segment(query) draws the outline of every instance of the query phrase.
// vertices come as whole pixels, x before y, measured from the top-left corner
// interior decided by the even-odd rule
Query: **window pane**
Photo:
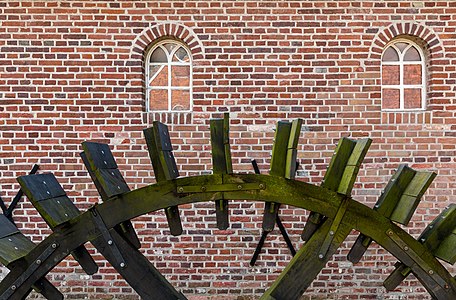
[[[413,85],[421,85],[422,83],[422,67],[419,63],[419,65],[404,65],[404,84]]]
[[[408,49],[404,57],[404,61],[421,61],[421,58],[419,53],[417,49],[416,48],[412,46],[412,47]]]
[[[172,110],[189,110],[190,108],[190,94],[189,90],[173,90],[172,93],[172,100],[171,107],[172,105]]]
[[[384,52],[383,54],[382,61],[399,61],[399,58],[397,53],[395,49],[391,47],[388,47]]]
[[[393,89],[385,88],[384,90],[383,88],[382,103],[382,108],[387,109],[396,109],[400,108],[400,93],[399,89]]]
[[[400,50],[401,54],[408,45],[409,45],[408,43],[400,42],[398,43],[393,44]]]
[[[180,86],[180,87],[184,86],[186,87],[190,86],[190,66],[175,66],[175,65],[171,67],[172,82],[171,85],[174,86]]]
[[[187,51],[182,47],[180,47],[176,52],[174,55],[173,60],[173,62],[189,62],[189,55]]]
[[[385,65],[383,66],[382,67],[382,84],[385,85],[399,85],[400,83],[400,71],[399,66],[393,65]]]
[[[173,43],[166,43],[164,46],[168,51],[170,54],[172,51],[177,45]]]
[[[150,58],[150,62],[153,63],[166,63],[168,60],[166,55],[162,48],[158,47],[159,48],[155,49]]]
[[[161,110],[168,110],[168,90],[162,89],[154,89],[149,91],[149,109],[150,111]]]
[[[152,69],[155,66],[151,66],[151,75],[153,70],[154,72],[155,70],[154,76],[151,76],[149,81],[149,85],[158,87],[161,86],[168,86],[168,66],[166,65],[162,65],[161,67],[160,65],[158,70]]]
[[[415,88],[411,89],[407,88],[405,89],[404,90],[404,108],[407,109],[417,108],[421,108],[421,104],[422,100],[421,95],[421,89],[419,88]]]

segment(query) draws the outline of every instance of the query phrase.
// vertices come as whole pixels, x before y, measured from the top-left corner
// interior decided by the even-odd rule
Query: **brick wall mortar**
[[[0,184],[2,197],[10,201],[18,188],[15,178],[26,173],[34,163],[40,163],[42,171],[53,171],[79,207],[85,210],[99,199],[79,157],[81,141],[92,140],[111,144],[120,168],[132,189],[155,182],[141,131],[157,119],[170,125],[178,165],[183,176],[211,173],[208,119],[227,111],[231,113],[231,138],[234,167],[238,172],[251,172],[250,158],[257,158],[263,173],[268,170],[274,125],[277,120],[301,117],[304,121],[299,152],[300,167],[298,179],[319,185],[337,141],[341,136],[372,137],[374,141],[355,185],[354,198],[372,207],[397,164],[405,162],[415,168],[437,171],[438,176],[420,205],[408,230],[415,236],[449,203],[454,202],[455,160],[455,98],[456,3],[452,1],[151,1],[0,1]],[[236,202],[231,205],[233,228],[227,232],[216,231],[212,203],[196,204],[183,207],[185,234],[177,238],[169,236],[163,213],[144,216],[134,221],[148,257],[176,286],[195,299],[261,295],[291,258],[277,232],[269,236],[256,268],[247,266],[260,235],[262,203]],[[145,113],[143,89],[143,54],[149,43],[161,35],[170,35],[188,42],[194,59],[193,113]],[[423,112],[381,112],[380,50],[391,38],[402,33],[413,33],[428,43],[429,76],[428,109]],[[396,292],[386,293],[381,285],[395,261],[381,249],[373,246],[360,264],[353,266],[344,258],[355,236],[351,235],[346,244],[313,284],[307,295],[326,298],[351,299],[375,298],[398,299],[409,293],[406,299],[424,299],[427,294],[416,280],[407,280]],[[49,275],[72,298],[107,298],[110,293],[117,299],[136,298],[131,289],[109,266],[103,266],[96,276],[87,279],[70,259]],[[50,232],[30,204],[24,200],[14,214],[21,230],[37,242]],[[296,246],[301,245],[298,237],[306,217],[305,210],[284,208],[281,214]]]

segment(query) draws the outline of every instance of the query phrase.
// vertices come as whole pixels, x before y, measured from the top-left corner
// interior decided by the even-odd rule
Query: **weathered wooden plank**
[[[17,179],[22,189],[28,198],[52,230],[78,216],[80,213],[78,209],[66,195],[61,186],[53,174],[49,173],[50,174],[39,174],[22,176]],[[90,275],[96,273],[98,269],[98,267],[84,246],[80,246],[76,250],[72,252],[73,257],[77,260],[86,273]],[[42,200],[43,190],[46,192],[44,194],[59,195],[53,198]]]
[[[323,181],[320,185],[332,191],[337,191],[339,187],[345,168],[356,144],[356,142],[348,138],[344,137],[339,140],[339,141],[324,177]]]
[[[320,252],[324,239],[329,233],[331,223],[328,218],[317,230],[313,236],[304,244],[277,279],[261,298],[261,300],[268,299],[293,300],[300,299],[301,296],[326,264],[350,232],[351,228],[342,223],[334,234],[334,238],[331,243],[325,256],[320,256]]]
[[[386,217],[390,218],[407,187],[414,177],[416,172],[405,164],[401,164],[390,179],[375,205],[373,209]],[[351,249],[347,257],[347,259],[353,263],[358,263],[372,242],[372,238],[360,234]]]
[[[339,141],[332,157],[326,173],[322,182],[321,186],[326,188],[332,191],[338,191],[341,180],[344,174],[345,169],[355,146],[356,142],[348,138],[344,137],[339,140]],[[311,211],[301,234],[301,238],[304,242],[310,239],[310,238],[325,218],[325,217],[315,212]]]
[[[392,221],[407,225],[412,217],[420,201],[422,196],[428,188],[436,176],[436,173],[432,172],[416,172],[415,176],[407,186],[402,195],[390,217]]]
[[[99,143],[85,141],[81,144],[84,151],[85,159],[84,163],[91,176],[92,177],[97,178],[95,184],[104,201],[108,199],[126,192],[130,191],[130,190],[119,170],[112,153],[108,145]]]
[[[352,152],[348,160],[336,192],[349,196],[352,190],[360,168],[362,162],[373,140],[366,138],[368,139],[363,139],[357,140]]]
[[[184,295],[175,290],[174,288],[154,266],[149,261],[146,257],[142,255],[139,251],[126,241],[114,230],[109,230],[112,237],[112,244],[117,246],[120,251],[125,262],[124,267],[119,266],[116,262],[116,258],[115,254],[112,250],[112,246],[107,243],[101,238],[97,238],[91,242],[97,249],[130,285],[139,295],[143,299],[161,299],[165,300],[186,299]]]
[[[424,245],[427,249],[436,256],[450,263],[455,251],[454,247],[447,249],[439,249],[446,238],[450,235],[452,235],[452,231],[456,228],[456,204],[452,204],[442,212],[428,225],[417,240]],[[384,282],[385,288],[390,291],[395,289],[411,272],[411,268],[400,262],[395,263],[395,269]],[[448,257],[446,253],[450,254]]]
[[[154,120],[152,127],[143,130],[150,158],[153,166],[155,178],[157,182],[164,182],[170,180],[176,179],[179,175],[173,154],[172,153],[172,146],[169,134],[168,127],[164,124]],[[183,231],[178,208],[177,206],[165,208],[165,214],[167,218],[170,233],[175,236],[181,235]]]
[[[5,266],[10,269],[13,267],[14,262],[26,256],[35,246],[35,244],[22,234],[11,222],[4,214],[0,214],[0,262]],[[35,282],[32,288],[43,295],[46,299],[55,300],[63,299],[63,295],[44,277]]]
[[[297,159],[297,148],[299,143],[299,139],[301,131],[303,119],[297,119],[292,121],[288,143],[288,147],[286,159],[285,170],[285,178],[294,179],[296,175]]]
[[[285,121],[279,121],[277,124],[272,151],[271,161],[270,166],[270,175],[278,176],[283,177],[285,176],[286,163],[288,147],[292,123]],[[274,218],[275,221],[275,215]]]
[[[376,204],[373,208],[383,215],[389,218],[393,212],[405,190],[415,175],[416,171],[412,169],[405,164],[401,164],[391,178],[388,183]]]
[[[292,127],[292,123],[285,121],[279,121],[277,124],[274,140],[272,151],[272,154],[270,166],[270,175],[285,177],[286,171],[289,140]],[[273,202],[265,202],[265,206],[263,216],[262,229],[267,232],[273,231],[275,224],[276,220],[276,216],[281,205]]]
[[[223,119],[211,119],[210,124],[212,153],[213,171],[214,174],[229,174],[233,173],[229,140],[229,114],[225,113]],[[229,219],[228,200],[223,199],[215,201],[215,206],[217,225],[217,229],[224,230],[229,227]]]
[[[103,201],[108,201],[110,197],[121,194],[130,190],[123,177],[118,169],[103,169],[104,163],[101,166],[101,170],[94,162],[90,163],[87,154],[91,157],[101,156],[110,161],[109,166],[113,167],[116,166],[115,160],[108,145],[93,143],[86,143],[85,152],[80,153],[83,162]],[[135,247],[138,249],[142,246],[137,236],[131,221],[126,221],[116,226],[116,230]],[[106,187],[111,186],[115,187],[118,182],[120,188],[115,188],[110,191],[106,190]],[[105,181],[106,176],[111,183],[109,185],[103,184],[100,182]],[[95,159],[95,163],[101,160],[99,159]],[[101,154],[96,152],[102,152]]]

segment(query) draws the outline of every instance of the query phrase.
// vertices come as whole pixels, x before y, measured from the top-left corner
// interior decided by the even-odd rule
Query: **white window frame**
[[[395,39],[386,45],[382,54],[381,61],[381,72],[383,72],[383,66],[399,66],[399,78],[400,82],[399,85],[387,85],[381,84],[382,92],[382,100],[383,98],[383,90],[387,88],[399,90],[400,95],[399,100],[400,100],[400,104],[399,108],[382,108],[383,111],[422,111],[426,109],[426,69],[425,58],[424,53],[421,47],[412,41],[408,39]],[[404,65],[421,65],[421,70],[422,76],[420,85],[404,85]],[[422,103],[420,108],[405,108],[404,102],[405,100],[405,88],[421,88],[421,99]],[[416,61],[404,61],[404,56],[408,49],[412,47],[413,46],[417,49],[421,59],[419,63]],[[385,52],[389,47],[394,47],[399,57],[399,61],[391,61],[383,62],[383,56]],[[401,42],[409,44],[402,52],[394,45]],[[381,75],[381,80],[383,80],[383,75]]]
[[[146,110],[149,112],[190,112],[193,108],[192,89],[193,91],[193,62],[190,49],[183,43],[179,41],[171,39],[167,39],[157,43],[151,48],[149,50],[145,58],[145,72],[146,78],[145,82],[146,86]],[[168,68],[168,86],[150,86],[149,84],[151,80],[150,75],[150,65],[159,65]],[[189,74],[189,86],[181,87],[172,86],[172,81],[171,66],[189,66],[190,69]],[[168,110],[150,110],[150,90],[167,90],[168,94]],[[172,90],[182,90],[189,91],[189,110],[173,110],[171,106],[172,104]],[[150,58],[152,54],[157,48],[162,48],[167,57],[167,63],[157,63],[155,64],[150,62]],[[187,52],[189,56],[189,62],[173,62],[172,59],[175,53],[180,47],[184,48]],[[170,43],[177,45],[170,54],[164,45]],[[160,72],[156,72],[157,76]]]

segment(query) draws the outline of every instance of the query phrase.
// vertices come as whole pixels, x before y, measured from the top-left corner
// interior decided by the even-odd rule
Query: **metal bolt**
[[[392,177],[391,182],[393,182],[397,179],[393,178]]]
[[[380,205],[375,205],[374,208],[378,208],[379,206]]]
[[[14,290],[12,291],[16,290],[16,286],[14,285],[12,285],[11,288],[11,290]]]
[[[57,249],[57,244],[55,243],[54,243],[50,246],[55,249],[56,247]]]
[[[104,150],[101,150],[101,153],[104,154],[105,153]]]
[[[114,172],[112,172],[110,173],[114,176],[115,175]]]
[[[409,249],[408,245],[407,247],[406,245],[404,248],[405,251],[408,251]]]
[[[107,162],[105,161],[103,161],[106,166],[107,164]]]
[[[120,267],[123,268],[125,267],[125,263],[121,262],[123,263],[120,263]]]
[[[265,187],[265,185],[261,183],[260,182],[259,187],[260,189],[264,189]]]
[[[449,285],[447,284],[445,284],[444,287],[445,289],[449,289]]]
[[[318,257],[321,259],[323,259],[324,255],[323,254],[319,254]]]
[[[333,236],[334,235],[334,231],[331,231],[330,230],[329,235]]]
[[[205,192],[207,188],[204,186],[202,186],[201,189],[201,191]]]
[[[386,233],[388,233],[388,235],[392,236],[394,233],[392,230],[390,230]]]
[[[117,186],[118,189],[121,189],[120,186]]]
[[[48,191],[45,192],[49,195],[50,195],[50,192]]]
[[[46,184],[46,181],[43,181],[43,184]]]
[[[425,238],[422,238],[421,241],[422,242],[424,243],[426,240]]]
[[[242,185],[238,185],[237,188],[240,190],[242,190],[243,186],[242,188]]]
[[[430,270],[429,269],[428,274],[433,275],[434,273],[434,271],[432,270]]]
[[[180,193],[184,192],[184,188],[182,187],[178,187],[177,191]]]
[[[110,245],[114,244],[113,243],[112,240],[108,240],[107,244],[108,243]]]
[[[36,264],[39,264],[37,265],[41,264],[41,260],[37,259],[39,260],[36,260]]]

